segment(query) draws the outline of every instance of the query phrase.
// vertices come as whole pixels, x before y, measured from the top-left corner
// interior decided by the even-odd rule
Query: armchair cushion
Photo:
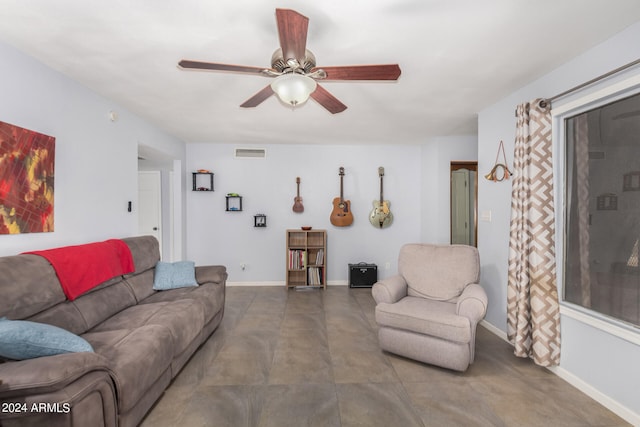
[[[399,259],[398,270],[408,284],[408,295],[443,301],[455,300],[462,292],[467,285],[473,283],[479,283],[480,267],[478,252],[475,247],[460,245],[407,244],[401,248]]]
[[[456,304],[428,300],[420,297],[405,297],[398,302],[391,304],[381,303],[376,306],[375,315],[376,321],[379,325],[436,337],[451,341],[462,343],[469,343],[471,336],[470,321],[466,318],[456,314]]]

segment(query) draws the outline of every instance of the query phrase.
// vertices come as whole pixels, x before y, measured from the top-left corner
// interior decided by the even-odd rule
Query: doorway
[[[138,191],[138,203],[136,209],[138,213],[138,234],[155,235],[159,241],[161,258],[166,261],[172,261],[182,256],[183,236],[181,223],[182,219],[182,176],[181,161],[167,154],[149,146],[138,144],[138,170],[139,174]]]
[[[477,246],[477,161],[452,161],[450,165],[450,244],[463,244],[473,246]]]
[[[161,176],[160,171],[138,171],[138,233],[141,235],[151,235],[157,238],[160,248],[162,248],[162,234],[161,230],[162,218],[162,205]]]

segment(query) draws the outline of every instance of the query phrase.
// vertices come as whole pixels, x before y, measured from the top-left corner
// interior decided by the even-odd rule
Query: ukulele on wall
[[[292,208],[293,211],[297,213],[301,213],[304,211],[304,207],[302,203],[302,197],[300,197],[300,177],[296,177],[297,191],[297,195],[294,199],[294,204]]]
[[[343,193],[343,187],[344,167],[339,167],[340,185],[340,197],[333,198],[333,209],[330,216],[330,221],[334,226],[341,227],[350,226],[353,222],[353,215],[351,211],[349,200],[344,200]]]
[[[369,217],[370,223],[377,228],[385,228],[391,225],[393,220],[393,216],[389,208],[390,204],[389,200],[384,200],[383,191],[383,184],[384,168],[379,166],[378,171],[380,179],[380,199],[372,201],[374,207],[372,210]]]

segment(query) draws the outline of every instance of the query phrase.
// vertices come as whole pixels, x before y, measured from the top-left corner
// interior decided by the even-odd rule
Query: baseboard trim
[[[228,281],[226,283],[226,287],[275,287],[277,286],[282,287],[286,286],[284,281],[272,281],[250,282]]]
[[[335,280],[331,281],[328,281],[327,284],[329,286],[348,286],[348,280]]]
[[[504,340],[504,341],[509,343],[506,333],[485,320],[480,321],[480,325],[484,327],[494,334],[495,335]]]
[[[249,282],[227,281],[225,286],[232,287],[285,287],[285,281],[271,281]],[[328,281],[327,284],[329,286],[348,286],[348,280],[335,280],[333,281]]]
[[[550,371],[593,399],[631,424],[635,426],[640,426],[640,415],[595,388],[586,382],[560,366],[546,368]],[[488,330],[506,342],[511,344],[508,340],[506,332],[503,331],[485,320],[483,320],[479,323]]]
[[[549,370],[573,386],[598,402],[634,426],[640,426],[640,415],[608,396],[598,390],[578,377],[561,367],[550,367]]]

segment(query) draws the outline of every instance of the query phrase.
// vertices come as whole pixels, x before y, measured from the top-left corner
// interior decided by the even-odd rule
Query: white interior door
[[[138,181],[138,233],[141,235],[152,235],[156,237],[160,244],[160,248],[162,248],[162,235],[161,231],[162,217],[161,192],[161,176],[160,171],[140,171]]]
[[[470,189],[469,176],[469,170],[465,169],[459,169],[451,172],[452,185],[451,198],[451,244],[465,244],[469,245],[471,243],[470,238],[470,218],[469,193]]]

